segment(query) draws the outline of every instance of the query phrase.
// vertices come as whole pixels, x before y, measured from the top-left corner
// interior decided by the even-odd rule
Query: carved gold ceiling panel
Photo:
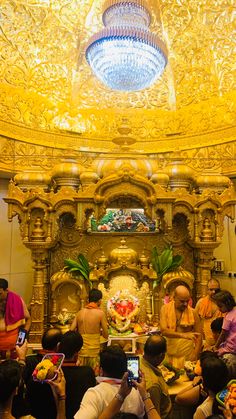
[[[79,151],[72,147],[67,149],[56,147],[47,147],[25,142],[2,138],[0,142],[0,172],[14,173],[31,170],[41,172],[41,171],[50,172],[54,166],[60,162],[69,161],[75,161],[86,169],[96,171],[101,177],[103,165],[111,173],[117,171],[117,168],[125,164],[134,168],[135,172],[141,173],[149,178],[158,171],[162,172],[169,163],[175,161],[175,153],[144,154],[132,153],[117,153],[113,155],[107,155],[103,153],[95,153]],[[187,165],[193,169],[195,173],[221,173],[227,176],[236,177],[236,141],[232,141],[227,143],[206,147],[206,146],[183,151],[181,155]]]
[[[131,129],[130,135],[135,139],[134,144],[129,146],[130,151],[156,152],[164,150],[167,144],[167,150],[207,145],[219,141],[226,142],[235,138],[235,65],[234,2],[230,0],[201,0],[197,1],[181,0],[148,0],[152,16],[151,30],[161,36],[169,49],[169,63],[162,78],[150,88],[140,92],[127,93],[115,92],[104,87],[93,75],[85,59],[86,44],[90,36],[103,27],[101,19],[103,0],[1,0],[0,15],[0,134],[16,138],[26,129],[23,138],[28,141],[32,140],[39,144],[60,145],[91,150],[107,150],[116,152],[119,147],[112,142],[113,138],[119,135],[117,129],[122,125],[124,118]]]

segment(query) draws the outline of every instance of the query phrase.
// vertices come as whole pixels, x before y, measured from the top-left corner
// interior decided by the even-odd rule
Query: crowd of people
[[[211,279],[208,283],[208,295],[198,300],[195,309],[189,305],[190,291],[185,285],[180,285],[175,288],[173,298],[160,309],[160,334],[155,334],[148,337],[144,346],[144,352],[140,359],[140,380],[128,380],[127,363],[127,355],[120,346],[108,346],[100,352],[100,334],[106,339],[108,335],[106,317],[101,308],[102,292],[96,289],[90,291],[88,304],[77,313],[69,331],[63,334],[60,328],[52,327],[44,332],[41,343],[42,348],[32,355],[27,355],[27,338],[23,344],[16,344],[19,330],[23,328],[27,336],[31,322],[29,313],[22,298],[10,291],[6,280],[0,278],[0,419],[98,419],[127,418],[176,419],[172,404],[191,406],[192,419],[221,418],[234,418],[232,410],[227,406],[222,410],[216,400],[216,394],[225,388],[229,381],[236,378],[236,304],[233,296],[229,291],[221,290],[217,279]],[[170,396],[168,387],[159,368],[164,359],[177,368],[182,368],[186,360],[193,362],[200,360],[200,371],[184,390],[180,391],[174,400]],[[54,378],[42,383],[34,380],[32,373],[45,355],[51,353],[64,353],[64,361]]]

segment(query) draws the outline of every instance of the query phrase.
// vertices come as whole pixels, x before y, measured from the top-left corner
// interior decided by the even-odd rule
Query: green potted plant
[[[65,264],[64,269],[68,272],[72,274],[75,278],[81,278],[82,277],[84,281],[88,284],[89,289],[93,288],[92,287],[92,283],[89,278],[91,268],[88,261],[83,254],[80,253],[77,258],[77,260],[67,259],[65,259],[64,264]]]
[[[173,255],[172,245],[168,245],[159,255],[156,246],[152,249],[152,255],[151,260],[153,268],[155,271],[157,275],[157,279],[153,282],[153,288],[161,284],[162,276],[167,272],[172,271],[179,267],[183,261],[183,257],[180,255]]]

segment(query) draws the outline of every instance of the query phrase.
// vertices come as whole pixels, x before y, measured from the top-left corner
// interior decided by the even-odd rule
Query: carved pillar
[[[153,314],[155,319],[159,324],[160,314],[160,289],[159,285],[155,287],[153,291]]]
[[[150,289],[146,299],[146,311],[147,317],[150,323],[151,321],[151,320],[153,313],[153,308],[152,310],[153,302],[153,297],[152,292]]]
[[[195,244],[195,256],[196,276],[195,285],[196,291],[196,296],[198,300],[201,297],[206,295],[207,291],[207,284],[211,277],[211,271],[213,267],[213,252],[216,247],[218,247],[219,243],[202,243],[200,244]]]
[[[85,227],[84,224],[85,216],[84,212],[85,208],[83,203],[82,202],[78,202],[76,203],[77,207],[76,224],[76,229],[80,230],[78,231],[83,231],[84,227]]]
[[[32,250],[32,259],[34,263],[34,282],[32,294],[31,307],[31,312],[32,322],[30,334],[30,341],[34,343],[41,342],[44,326],[45,308],[48,304],[45,304],[45,297],[48,298],[48,290],[45,289],[45,284],[47,281],[47,276],[46,272],[47,264],[47,259],[48,255],[46,250],[42,248],[39,248]]]
[[[199,220],[199,210],[198,208],[194,208],[194,240],[195,242],[199,242],[200,240],[198,228]]]

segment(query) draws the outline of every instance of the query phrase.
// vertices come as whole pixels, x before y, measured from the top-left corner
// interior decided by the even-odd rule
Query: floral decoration
[[[107,306],[108,314],[111,319],[111,325],[120,332],[127,331],[130,327],[131,320],[138,314],[139,310],[139,300],[134,296],[130,295],[128,290],[123,290],[117,292],[113,297],[108,300]]]
[[[60,367],[62,358],[61,354],[54,354],[50,355],[48,354],[41,362],[38,363],[34,370],[32,375],[34,380],[40,381],[49,380],[53,379],[55,377],[57,369]],[[50,357],[46,358],[48,355]]]

